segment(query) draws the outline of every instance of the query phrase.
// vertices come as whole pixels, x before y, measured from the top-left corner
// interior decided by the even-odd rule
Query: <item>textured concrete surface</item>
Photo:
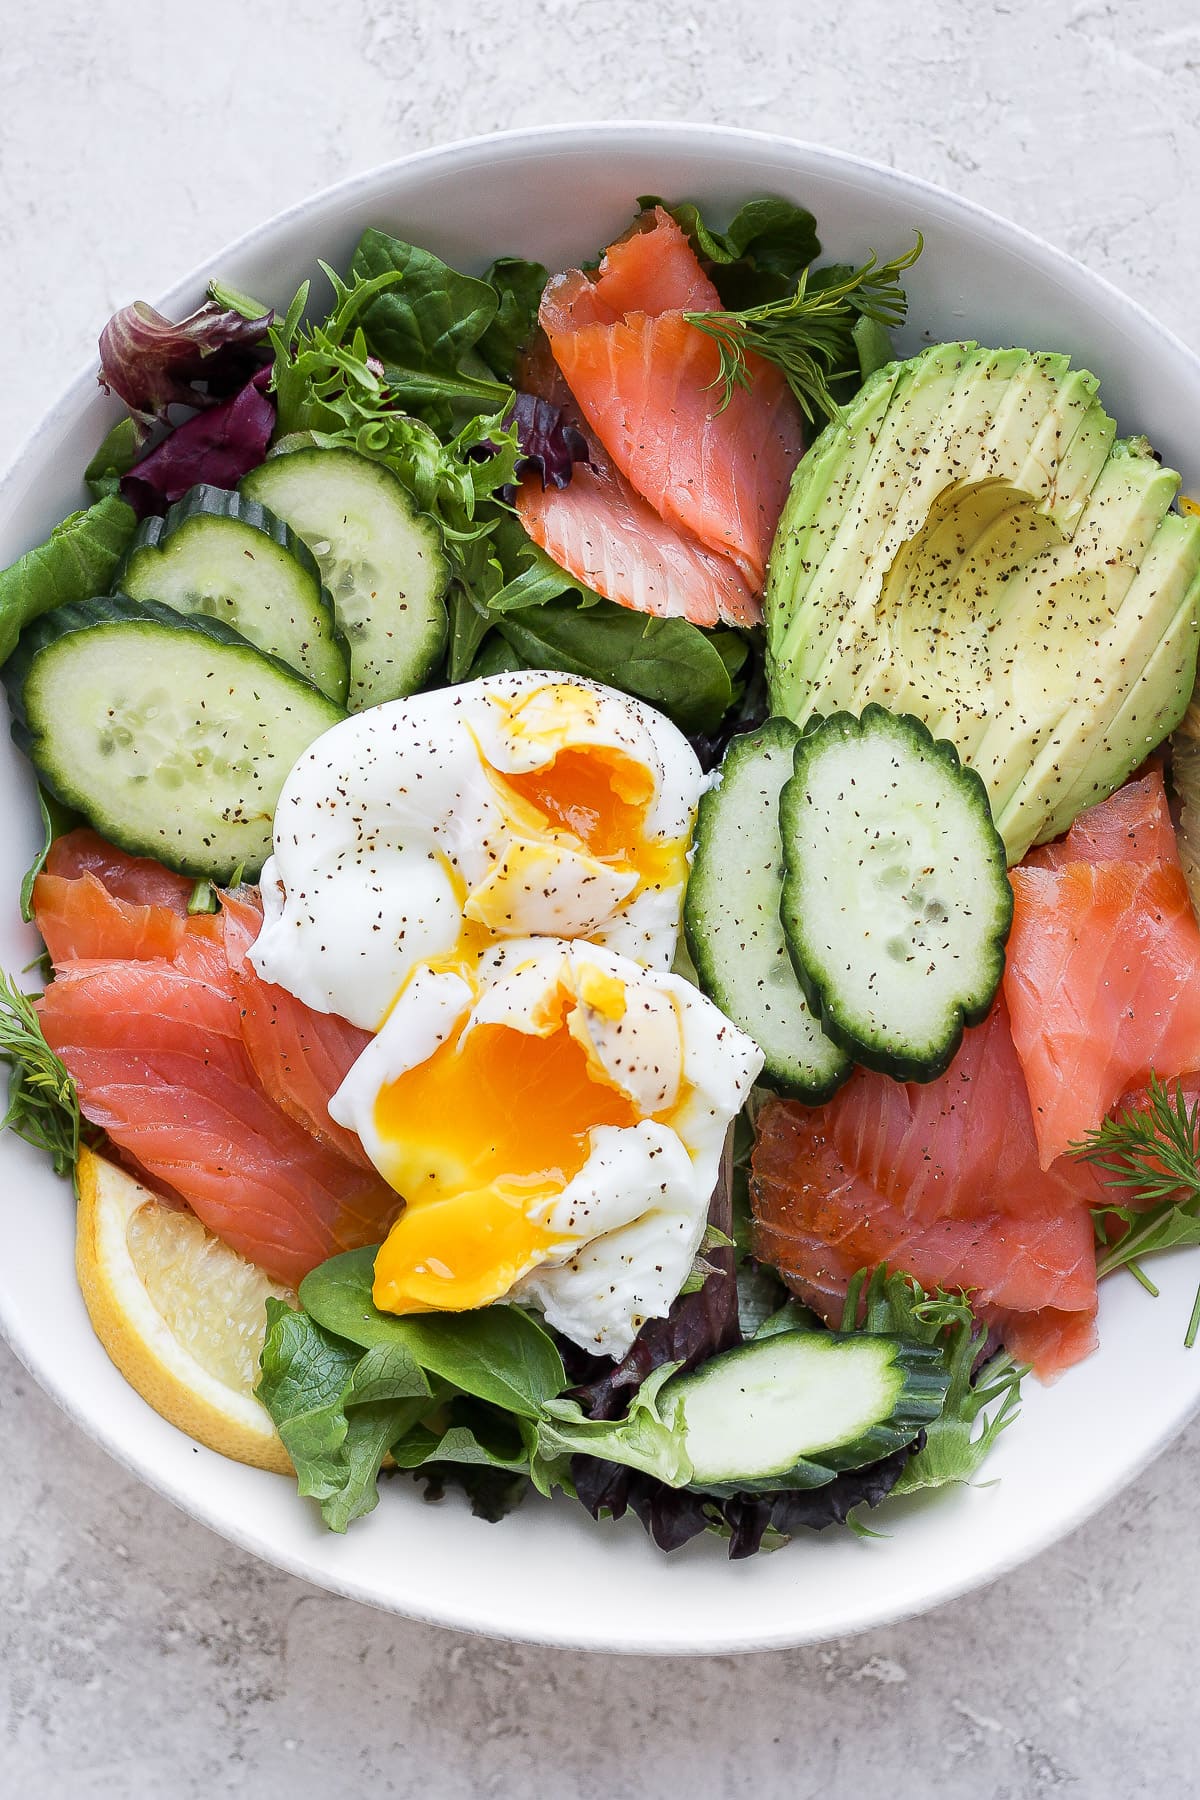
[[[0,1414],[6,1457],[0,1496],[0,1792],[41,1796],[425,1794],[437,1799],[530,1792],[586,1800],[665,1794],[847,1797],[864,1793],[1029,1800],[1063,1790],[1097,1800],[1200,1792],[1194,1677],[1200,1429],[1194,1429],[1115,1505],[1064,1545],[990,1591],[917,1622],[818,1650],[698,1664],[599,1659],[491,1644],[393,1620],[326,1597],[243,1558],[130,1481],[61,1418],[8,1355],[0,1350]],[[780,129],[896,163],[1000,209],[1080,256],[1197,340],[1200,19],[1195,0],[1062,4],[816,0],[777,7],[722,0],[650,8],[631,0],[451,0],[415,5],[386,0],[207,0],[203,7],[55,0],[8,11],[0,80],[0,268],[4,273],[2,463],[88,351],[114,305],[155,292],[249,224],[342,174],[440,139],[517,124],[606,115],[706,119]]]

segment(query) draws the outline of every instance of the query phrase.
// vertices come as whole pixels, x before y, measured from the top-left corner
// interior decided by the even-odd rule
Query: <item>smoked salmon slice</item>
[[[973,1216],[942,1217],[930,1222],[907,1214],[903,1202],[885,1194],[847,1165],[833,1144],[825,1109],[775,1099],[761,1112],[751,1168],[754,1255],[777,1268],[788,1286],[831,1323],[837,1322],[849,1280],[859,1270],[882,1262],[912,1274],[925,1288],[967,1289],[982,1319],[1003,1326],[1041,1377],[1050,1378],[1093,1346],[1096,1297],[1094,1234],[1088,1207],[1077,1202],[1057,1213],[1021,1214],[999,1210],[983,1191]]]
[[[761,621],[761,607],[731,560],[708,551],[695,538],[662,518],[620,475],[601,446],[587,433],[579,409],[541,333],[522,357],[520,376],[523,389],[554,404],[588,442],[588,462],[576,464],[567,488],[544,487],[536,477],[526,478],[517,493],[516,507],[524,530],[560,567],[610,601],[658,617],[684,617],[702,627],[724,621],[749,626]]]
[[[187,923],[187,906],[194,884],[148,859],[133,857],[111,845],[89,829],[79,829],[54,840],[32,890],[35,921],[56,967],[78,958],[122,958],[173,957],[181,945]]]
[[[735,387],[728,404],[721,406],[720,357],[715,340],[686,321],[683,312],[716,310],[721,304],[679,225],[659,207],[605,255],[597,276],[575,269],[547,283],[538,318],[582,415],[622,476],[666,519],[733,561],[753,594],[761,591],[771,542],[803,440],[799,409],[780,371],[751,355],[746,361],[751,387]]]
[[[366,1170],[372,1167],[358,1137],[331,1119],[327,1103],[370,1040],[370,1034],[336,1016],[313,1011],[282,988],[262,981],[246,955],[262,926],[261,906],[229,893],[222,898],[223,947],[240,1014],[241,1034],[256,1074],[265,1091],[282,1110],[350,1162]]]
[[[552,279],[557,310],[571,308],[577,325],[617,322],[630,312],[707,311],[720,308],[720,294],[701,266],[684,231],[662,206],[643,211],[630,229],[607,248],[598,271],[571,270]]]
[[[1161,774],[1156,772],[1085,814],[1056,853],[1077,852],[1073,860],[1047,863],[1045,851],[1010,872],[1014,893],[1014,922],[1008,945],[1004,990],[1033,1113],[1041,1165],[1047,1167],[1101,1122],[1128,1089],[1144,1087],[1153,1071],[1164,1082],[1200,1068],[1200,935],[1170,826]]]
[[[578,464],[566,489],[543,488],[532,478],[519,489],[517,509],[526,532],[555,562],[602,596],[632,609],[658,617],[684,617],[705,628],[723,621],[751,627],[761,619],[760,607],[736,567],[666,521],[607,463],[591,467]]]
[[[1080,813],[1063,839],[1034,850],[1024,860],[1020,867],[1059,868],[1074,862],[1097,863],[1107,861],[1179,864],[1179,852],[1161,768],[1156,767],[1143,777],[1126,784],[1108,799]]]
[[[244,958],[262,920],[256,897],[225,895],[221,914],[186,915],[193,884],[144,859],[130,858],[91,833],[72,833],[55,844],[34,889],[35,916],[58,970],[39,1006],[43,1032],[77,1084],[82,1110],[144,1173],[182,1197],[210,1229],[277,1279],[293,1284],[332,1253],[381,1241],[400,1207],[399,1197],[371,1167],[357,1139],[330,1121],[325,1104],[368,1037],[340,1020],[312,1013],[299,1002],[260,981]]]
[[[1002,995],[983,1024],[965,1031],[962,1045],[944,1076],[932,1082],[903,1084],[875,1072],[859,1068],[820,1113],[831,1143],[844,1164],[897,1205],[906,1218],[926,1223],[977,1216],[982,1196],[991,1210],[1041,1216],[1060,1213],[1081,1201],[1095,1203],[1095,1179],[1090,1169],[1068,1158],[1043,1172],[1022,1068],[1014,1046]]]
[[[276,1107],[260,1086],[241,1036],[239,1009],[227,971],[224,987],[164,960],[83,964],[58,975],[38,1005],[43,1032],[77,1084],[82,1110],[151,1176],[177,1192],[216,1235],[279,1280],[295,1286],[310,1269],[338,1251],[380,1242],[398,1209],[398,1197],[379,1177],[348,1162]],[[214,955],[205,974],[218,976]]]

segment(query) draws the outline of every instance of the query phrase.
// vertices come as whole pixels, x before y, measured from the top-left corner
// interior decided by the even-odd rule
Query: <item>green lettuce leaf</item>
[[[299,1494],[317,1500],[326,1524],[337,1533],[374,1508],[378,1501],[377,1476],[390,1445],[407,1433],[434,1403],[433,1389],[421,1369],[402,1347],[380,1347],[365,1352],[325,1331],[306,1314],[272,1298],[267,1300],[268,1328],[261,1359],[262,1375],[257,1389],[296,1468]]]
[[[107,593],[118,566],[135,532],[137,520],[133,511],[123,500],[110,496],[60,522],[44,543],[32,549],[0,573],[0,664],[11,654],[25,625],[53,608]]]
[[[42,842],[23,878],[20,889],[20,907],[22,919],[30,923],[33,919],[33,890],[36,879],[44,867],[51,845],[56,837],[73,828],[81,822],[81,816],[63,804],[39,785],[37,791],[43,834]]]
[[[488,596],[488,612],[493,616],[539,606],[570,593],[578,595],[578,604],[588,608],[600,602],[600,596],[568,573],[528,536],[514,513],[505,513],[492,532],[496,555],[505,578],[503,586]]]
[[[634,1394],[626,1418],[613,1421],[588,1419],[578,1402],[567,1398],[545,1402],[537,1432],[537,1452],[543,1462],[552,1464],[575,1455],[589,1456],[643,1472],[674,1488],[686,1486],[694,1473],[683,1434],[660,1418],[656,1403],[659,1391],[680,1367],[679,1362],[663,1363],[644,1380]]]
[[[821,247],[812,213],[783,199],[766,197],[745,202],[722,233],[707,226],[697,206],[689,201],[666,209],[688,235],[699,256],[711,266],[709,272],[725,307],[737,309],[776,299],[794,290],[801,272],[819,255]],[[640,198],[641,207],[666,204],[653,195]]]

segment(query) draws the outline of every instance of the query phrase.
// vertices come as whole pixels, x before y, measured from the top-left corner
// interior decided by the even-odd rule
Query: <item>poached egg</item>
[[[471,1309],[504,1298],[537,1305],[550,1324],[589,1350],[623,1356],[646,1319],[665,1314],[691,1268],[703,1234],[729,1122],[741,1108],[763,1061],[757,1047],[689,983],[592,944],[528,938],[492,950],[468,973],[426,966],[417,972],[329,1105],[332,1117],[357,1132],[373,1162],[407,1202],[376,1260],[374,1294],[379,1309],[398,1313]]]
[[[603,943],[652,967],[669,968],[677,939],[692,823],[705,778],[686,739],[667,719],[635,700],[579,677],[521,670],[390,702],[347,718],[317,740],[292,768],[276,811],[274,853],[263,870],[264,926],[249,956],[258,973],[319,1011],[338,1013],[364,1029],[378,1030],[411,973],[423,965],[468,968],[498,939],[542,935]]]

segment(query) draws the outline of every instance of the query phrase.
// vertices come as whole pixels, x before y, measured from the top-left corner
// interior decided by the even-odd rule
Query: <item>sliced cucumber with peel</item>
[[[283,660],[336,701],[345,702],[349,663],[336,634],[333,610],[321,582],[319,567],[306,546],[280,519],[257,503],[225,490],[199,484],[168,510],[165,518],[153,517],[142,522],[115,585],[132,600],[161,602],[184,614],[198,614],[229,626],[262,651]]]
[[[940,1414],[949,1382],[940,1350],[882,1336],[790,1330],[732,1349],[667,1384],[659,1399],[663,1421],[684,1436],[692,1471],[689,1486],[712,1494],[821,1487],[844,1469],[861,1467],[903,1447]]]
[[[423,685],[441,658],[446,644],[448,567],[438,527],[388,468],[349,449],[309,446],[273,456],[242,480],[241,491],[286,520],[318,559],[350,657],[349,709],[353,711],[411,694]]]
[[[111,842],[196,877],[227,882],[240,866],[252,881],[271,849],[273,816],[281,787],[294,762],[315,739],[345,716],[343,710],[281,660],[268,657],[226,626],[158,604],[114,596],[60,607],[28,627],[3,672],[15,719],[14,736],[57,798],[80,812]]]
[[[688,946],[703,991],[758,1044],[766,1059],[761,1080],[783,1093],[815,1103],[828,1098],[852,1070],[851,1058],[823,1032],[798,981],[787,949],[780,913],[784,871],[779,822],[779,792],[792,773],[794,750],[801,734],[790,721],[776,718],[732,741],[720,767],[717,782],[700,799],[694,838],[695,848],[685,901],[684,924]]]
[[[784,864],[782,922],[796,972],[826,1033],[858,1062],[904,1081],[932,1081],[945,1070],[959,1047],[964,1027],[983,1020],[999,987],[1013,908],[1004,845],[992,821],[986,788],[978,775],[962,764],[952,744],[934,739],[921,721],[871,704],[860,717],[837,713],[800,737],[794,753],[794,773],[779,795]]]
[[[587,1419],[576,1401],[564,1398],[544,1402],[537,1447],[545,1459],[582,1453],[640,1470],[674,1487],[688,1487],[714,1495],[820,1488],[844,1470],[865,1466],[911,1443],[942,1411],[950,1381],[945,1358],[937,1347],[890,1336],[786,1329],[723,1352],[688,1374],[673,1374],[669,1365],[648,1376],[635,1396],[626,1419],[611,1422]]]

